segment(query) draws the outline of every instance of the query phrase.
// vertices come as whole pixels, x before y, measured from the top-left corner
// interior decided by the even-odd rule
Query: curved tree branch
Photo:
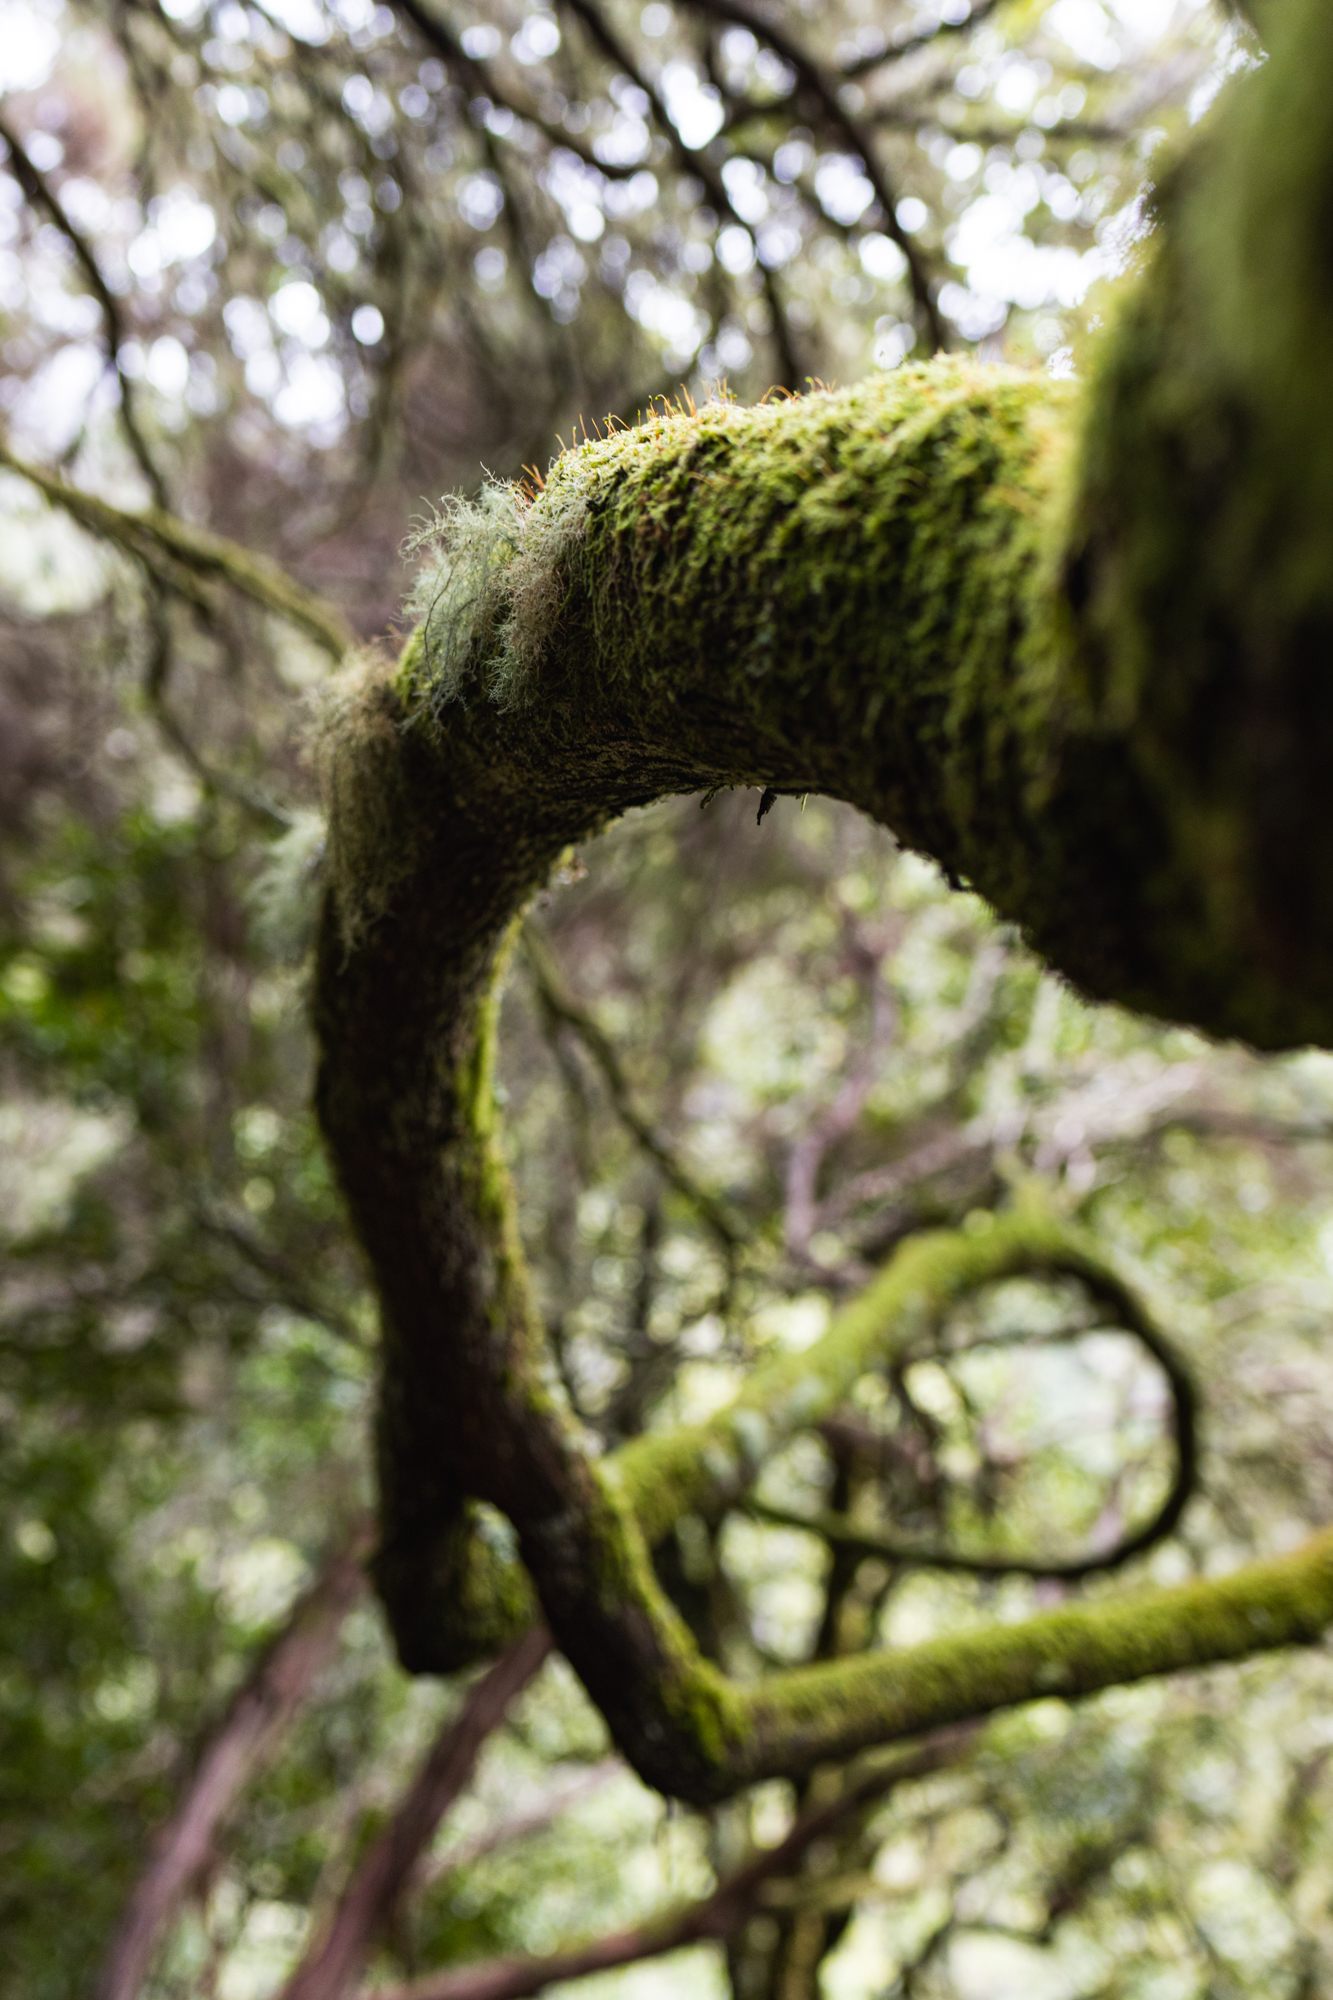
[[[1333,1615],[1333,1535],[1225,1579],[1108,1600],[890,1655],[821,1664],[738,1686],[703,1660],[651,1571],[653,1521],[730,1480],[740,1492],[785,1425],[810,1421],[822,1389],[797,1355],[788,1400],[748,1406],[715,1470],[650,1437],[603,1467],[558,1401],[519,1240],[491,1085],[497,976],[514,922],[564,849],[630,806],[719,783],[832,794],[865,810],[978,889],[1088,992],[1270,1044],[1331,1037],[1333,834],[1324,803],[1333,731],[1333,397],[1324,216],[1333,180],[1333,107],[1318,82],[1333,64],[1333,16],[1316,0],[1290,0],[1269,62],[1234,91],[1178,179],[1152,270],[1124,312],[1089,391],[951,361],[778,407],[671,414],[565,454],[538,496],[494,491],[464,516],[395,681],[347,690],[327,740],[331,875],[318,970],[321,1122],[381,1296],[385,1362],[378,1445],[387,1537],[377,1573],[409,1658],[433,1590],[470,1615],[476,1500],[503,1513],[556,1638],[636,1769],[659,1788],[700,1802],[949,1720],[1318,1637]],[[918,1260],[954,1285],[967,1255],[937,1238]],[[883,1294],[851,1312],[868,1344],[882,1332]],[[1007,1253],[1035,1259],[1017,1223]]]

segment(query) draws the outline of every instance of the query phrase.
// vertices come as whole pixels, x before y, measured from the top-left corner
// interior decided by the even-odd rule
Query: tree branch
[[[449,24],[421,0],[393,0],[396,11],[413,26],[422,41],[473,82],[480,94],[505,108],[542,135],[551,145],[571,152],[596,171],[611,180],[631,178],[640,168],[636,165],[602,162],[585,139],[546,118],[535,101],[498,81],[486,61],[468,55]]]
[[[359,1527],[294,1610],[282,1631],[262,1654],[233,1701],[222,1724],[205,1749],[175,1812],[151,1839],[149,1861],[130,1896],[98,1975],[96,2000],[137,2000],[157,1945],[190,1888],[211,1857],[215,1835],[252,1776],[281,1737],[337,1647],[343,1622],[365,1586],[364,1558],[373,1537],[369,1524]]]
[[[391,1561],[379,1569],[402,1638],[465,1541],[469,1496],[505,1514],[554,1633],[622,1748],[647,1782],[697,1803],[964,1715],[1314,1639],[1333,1615],[1333,1536],[1221,1581],[1130,1595],[906,1652],[821,1665],[738,1686],[704,1661],[651,1571],[651,1521],[695,1491],[745,1485],[783,1427],[811,1420],[824,1387],[796,1355],[787,1400],[743,1409],[714,1475],[652,1438],[632,1449],[663,1456],[646,1489],[592,1458],[553,1392],[545,1335],[522,1254],[494,1105],[495,968],[511,926],[564,849],[633,804],[721,783],[827,793],[859,806],[978,889],[1088,992],[1271,1044],[1328,1038],[1333,977],[1333,827],[1324,808],[1333,725],[1325,665],[1333,638],[1333,384],[1315,300],[1325,298],[1327,193],[1333,186],[1333,17],[1320,0],[1290,0],[1268,62],[1231,93],[1178,181],[1156,258],[1087,391],[950,360],[780,407],[671,414],[564,454],[538,496],[493,494],[457,528],[433,597],[451,608],[415,634],[392,687],[368,684],[331,722],[331,880],[317,979],[321,1122],[382,1300],[385,1367],[379,1454]],[[956,1274],[967,1255],[936,1240],[920,1257]],[[1270,311],[1251,311],[1256,258]],[[868,1347],[883,1329],[850,1308]]]
[[[156,508],[133,514],[71,486],[58,476],[19,457],[0,444],[0,464],[26,480],[86,529],[135,557],[168,588],[180,591],[193,603],[199,601],[194,591],[182,590],[178,570],[193,578],[221,581],[257,605],[301,629],[339,662],[356,646],[356,635],[333,604],[306,589],[275,562],[208,530],[186,523],[174,514]]]
[[[106,351],[118,385],[122,426],[134,456],[146,478],[155,507],[165,513],[169,504],[165,482],[148,446],[138,421],[134,384],[124,373],[121,357],[125,334],[119,305],[109,288],[90,244],[74,224],[46,178],[37,167],[13,127],[0,116],[0,140],[7,146],[15,176],[29,204],[43,212],[69,245],[85,283],[100,309],[104,326]]]
[[[1197,1394],[1190,1372],[1172,1346],[1122,1289],[1109,1293],[1100,1293],[1114,1322],[1136,1335],[1166,1377],[1170,1395],[1175,1466],[1166,1497],[1148,1520],[1105,1550],[1066,1560],[970,1555],[955,1551],[919,1548],[897,1541],[891,1534],[856,1522],[845,1515],[826,1511],[810,1517],[751,1499],[745,1510],[759,1520],[812,1532],[838,1549],[856,1550],[894,1563],[988,1576],[1016,1575],[1073,1581],[1116,1570],[1172,1534],[1198,1485]],[[1100,1289],[1093,1278],[1083,1280],[1096,1297]]]
[[[794,1872],[814,1845],[884,1799],[896,1786],[931,1774],[957,1761],[975,1737],[974,1729],[943,1730],[920,1745],[853,1775],[839,1796],[800,1817],[782,1841],[770,1849],[760,1850],[702,1899],[650,1922],[539,1958],[494,1961],[433,1974],[405,1986],[375,1990],[372,2000],[523,2000],[557,1983],[663,1955],[703,1941],[726,1938],[744,1920],[769,1884]]]
[[[340,2000],[360,1975],[375,1938],[390,1919],[442,1817],[470,1782],[480,1751],[519,1694],[530,1683],[551,1651],[550,1634],[537,1625],[511,1647],[469,1691],[460,1714],[443,1726],[415,1778],[387,1825],[361,1861],[330,1919],[282,1990],[281,2000]]]

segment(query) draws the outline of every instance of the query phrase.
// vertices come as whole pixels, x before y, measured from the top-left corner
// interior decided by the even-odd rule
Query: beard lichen
[[[475,688],[502,711],[531,699],[537,689],[541,659],[559,619],[565,588],[562,580],[583,539],[586,497],[566,480],[558,480],[535,498],[526,487],[487,480],[476,499],[448,496],[405,543],[405,554],[428,552],[407,605],[417,623],[416,642],[400,684],[410,706],[423,697],[431,716]]]

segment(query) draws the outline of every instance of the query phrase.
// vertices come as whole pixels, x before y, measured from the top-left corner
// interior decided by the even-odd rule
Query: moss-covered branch
[[[608,1463],[649,1542],[654,1544],[684,1513],[716,1514],[747,1494],[769,1456],[798,1430],[815,1427],[843,1404],[860,1378],[873,1370],[890,1370],[924,1346],[950,1308],[984,1286],[1022,1275],[1072,1276],[1094,1293],[1115,1323],[1138,1336],[1167,1374],[1182,1412],[1179,1439],[1188,1492],[1194,1460],[1193,1393],[1188,1378],[1143,1302],[1115,1275],[1086,1234],[1038,1211],[1023,1208],[993,1219],[986,1230],[933,1231],[910,1238],[900,1246],[880,1276],[837,1314],[820,1340],[800,1352],[780,1354],[752,1371],[739,1395],[705,1422],[647,1434],[626,1445]]]
[[[1086,991],[1271,1044],[1328,1037],[1333,986],[1333,839],[1323,798],[1333,721],[1333,397],[1325,221],[1333,176],[1333,17],[1315,0],[1290,0],[1267,66],[1244,82],[1165,197],[1162,242],[1087,391],[952,360],[802,402],[661,417],[564,455],[538,496],[498,488],[453,516],[397,681],[348,687],[325,745],[332,875],[317,984],[321,1119],[382,1299],[385,1359],[378,1450],[386,1532],[378,1576],[405,1656],[430,1665],[444,1602],[466,1646],[525,1612],[504,1538],[510,1533],[556,1635],[631,1761],[661,1789],[698,1800],[892,1736],[1057,1689],[1066,1694],[1317,1636],[1333,1613],[1331,1544],[1221,1582],[1082,1607],[1013,1627],[738,1688],[707,1666],[653,1576],[648,1542],[681,1511],[739,1492],[784,1426],[813,1418],[826,1391],[803,1356],[761,1375],[716,1437],[643,1442],[608,1471],[589,1456],[556,1386],[520,1247],[491,1088],[496,983],[513,924],[566,845],[660,794],[728,783],[825,792],[858,805],[979,889]],[[839,1323],[851,1367],[883,1337],[886,1299],[876,1288]],[[958,1263],[927,1241],[892,1324]]]
[[[797,1669],[773,1677],[745,1702],[751,1774],[761,1777],[953,1721],[979,1716],[1048,1694],[1069,1699],[1152,1676],[1239,1659],[1274,1648],[1316,1642],[1333,1620],[1333,1531],[1324,1531],[1286,1557],[1247,1566],[1222,1579],[1134,1592],[889,1653],[867,1653],[830,1665]]]
[[[639,1533],[653,1549],[687,1513],[716,1518],[749,1496],[768,1458],[797,1432],[815,1429],[842,1405],[865,1374],[888,1371],[923,1351],[951,1307],[981,1287],[1017,1276],[1074,1277],[1106,1308],[1109,1319],[1139,1338],[1168,1378],[1173,1397],[1177,1473],[1166,1501],[1152,1522],[1129,1538],[1113,1561],[1121,1562],[1173,1528],[1193,1490],[1196,1458],[1194,1390],[1189,1376],[1142,1300],[1110,1268],[1088,1235],[1041,1211],[1027,1206],[990,1220],[989,1229],[922,1233],[901,1244],[882,1273],[834,1316],[823,1337],[798,1353],[781,1353],[753,1369],[742,1391],[705,1421],[645,1433],[607,1458],[602,1473],[630,1509]],[[484,1656],[525,1628],[536,1612],[528,1581],[507,1542],[469,1509],[435,1523],[433,1547],[429,1520],[415,1527],[405,1547],[394,1544],[399,1520],[390,1514],[379,1569],[404,1658],[421,1671],[449,1671]],[[414,1487],[414,1474],[400,1462],[395,1483]],[[1072,1567],[1075,1574],[1115,1565],[1094,1560]]]
[[[0,444],[0,465],[26,480],[85,529],[139,560],[165,588],[180,588],[184,579],[188,601],[197,602],[198,581],[220,582],[303,631],[340,663],[356,644],[356,636],[333,604],[302,586],[277,563],[222,536],[189,523],[158,506],[132,513],[72,486],[57,475],[18,456]]]

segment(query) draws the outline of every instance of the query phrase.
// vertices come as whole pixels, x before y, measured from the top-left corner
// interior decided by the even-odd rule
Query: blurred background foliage
[[[11,456],[132,512],[155,504],[276,558],[390,651],[410,577],[399,547],[412,518],[442,493],[546,463],[560,434],[673,397],[850,380],[947,344],[1070,373],[1095,285],[1131,254],[1146,174],[1248,53],[1224,18],[1186,0],[759,1],[295,0],[7,0],[0,8],[0,394]],[[319,873],[316,785],[302,746],[330,663],[308,636],[176,555],[91,531],[15,469],[0,473],[0,1438],[0,1952],[7,2000],[85,1994],[158,1825],[261,1652],[366,1509],[375,1319],[312,1128],[301,962]],[[716,1405],[760,1353],[805,1342],[905,1235],[938,1222],[974,1227],[1030,1185],[1085,1222],[1151,1300],[1202,1383],[1207,1449],[1180,1528],[1136,1566],[1164,1581],[1286,1546],[1333,1512],[1333,1382],[1321,1344],[1333,1297],[1333,1058],[1263,1060],[1079,1002],[968,897],[843,808],[722,795],[637,813],[569,864],[530,917],[505,998],[502,1086],[530,1253],[570,1401],[606,1444]],[[731,1938],[587,1983],[589,1994],[1003,2000],[1312,1996],[1333,1991],[1330,1663],[1319,1650],[1004,1718],[808,1859]],[[944,1556],[1051,1563],[1108,1548],[1162,1499],[1171,1473],[1165,1384],[1145,1354],[1073,1290],[1020,1283],[969,1302],[910,1367],[862,1382],[843,1416],[769,1464],[759,1496],[772,1513],[834,1508],[907,1551],[890,1562],[751,1514],[682,1523],[662,1570],[705,1643],[735,1671],[914,1639],[1118,1583],[969,1572]],[[776,1784],[707,1817],[669,1812],[611,1756],[602,1725],[557,1659],[511,1710],[377,1945],[371,1982],[598,1934],[697,1894],[801,1803]],[[279,1991],[465,1691],[401,1675],[366,1596],[211,1849],[152,1966],[150,1994],[258,2000]]]

